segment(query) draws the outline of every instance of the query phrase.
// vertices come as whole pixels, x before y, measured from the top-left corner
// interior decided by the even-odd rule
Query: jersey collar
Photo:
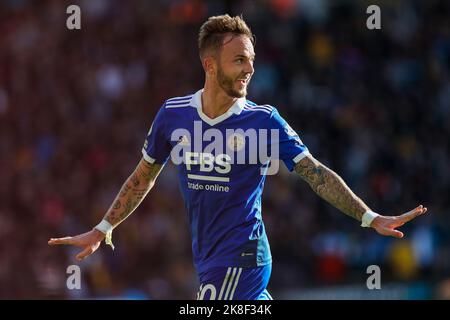
[[[207,123],[212,126],[221,122],[225,120],[234,114],[239,115],[243,110],[245,105],[246,99],[245,97],[240,98],[229,108],[227,112],[226,112],[220,116],[213,119],[209,118],[206,114],[203,113],[202,108],[202,104],[201,97],[203,90],[202,88],[195,93],[191,99],[190,104],[197,109],[197,111],[201,119]]]

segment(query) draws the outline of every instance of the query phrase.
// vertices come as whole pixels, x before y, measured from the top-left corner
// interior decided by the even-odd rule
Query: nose
[[[244,72],[251,75],[254,73],[254,69],[253,62],[251,61],[247,61],[247,63],[245,65]]]

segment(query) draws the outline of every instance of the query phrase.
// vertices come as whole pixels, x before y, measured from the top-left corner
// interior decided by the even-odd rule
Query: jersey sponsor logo
[[[231,171],[231,159],[229,155],[225,154],[220,154],[215,156],[211,153],[185,152],[186,159],[185,160],[186,170],[191,171],[193,165],[198,165],[200,173],[211,173],[226,174]],[[188,174],[188,178],[209,181],[213,181],[230,182],[228,177],[213,176],[209,175],[205,176],[195,174]]]
[[[231,165],[238,164],[243,164],[248,165],[257,164],[261,164],[261,175],[277,174],[279,168],[278,161],[270,161],[270,159],[279,159],[279,129],[259,129],[249,128],[245,130],[241,129],[226,129],[224,133],[216,128],[210,128],[203,131],[202,121],[194,121],[194,126],[192,132],[184,128],[176,128],[171,134],[171,141],[176,142],[171,151],[171,159],[175,165],[185,164],[188,171],[192,170],[192,165],[199,165],[201,172],[209,173],[214,172],[225,174],[231,172]]]

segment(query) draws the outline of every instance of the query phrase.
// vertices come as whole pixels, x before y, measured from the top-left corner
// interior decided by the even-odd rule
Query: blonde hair
[[[227,14],[223,15],[210,17],[201,27],[199,31],[198,41],[199,53],[201,58],[203,58],[206,52],[210,51],[217,52],[223,44],[223,40],[227,34],[244,35],[250,39],[253,45],[255,44],[255,38],[250,29],[241,16],[232,17]]]

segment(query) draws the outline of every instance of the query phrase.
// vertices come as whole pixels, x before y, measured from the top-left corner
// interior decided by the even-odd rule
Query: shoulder
[[[257,104],[249,100],[246,100],[246,104],[243,110],[247,112],[252,112],[260,115],[259,120],[267,121],[268,126],[271,127],[279,128],[280,126],[290,128],[286,121],[275,106],[267,104]]]
[[[272,105],[268,104],[258,104],[252,101],[248,100],[246,100],[245,106],[243,110],[246,112],[254,113],[264,117],[264,118],[271,119],[275,118],[280,116],[278,111],[276,107]]]
[[[265,113],[271,115],[275,110],[276,112],[276,108],[268,104],[258,104],[250,100],[246,99],[244,110],[248,112]]]
[[[173,121],[185,116],[187,111],[193,108],[187,108],[191,106],[191,99],[194,94],[189,95],[176,97],[166,99],[157,112],[155,119],[156,122],[161,123],[159,122]]]
[[[170,98],[165,101],[162,107],[164,109],[174,109],[183,108],[191,106],[191,100],[194,95],[195,94],[190,94],[188,95]]]
[[[174,117],[186,115],[186,112],[189,112],[191,108],[193,110],[191,101],[194,94],[189,94],[189,95],[174,97],[168,99],[164,101],[164,102],[157,113],[166,119],[170,119]]]

